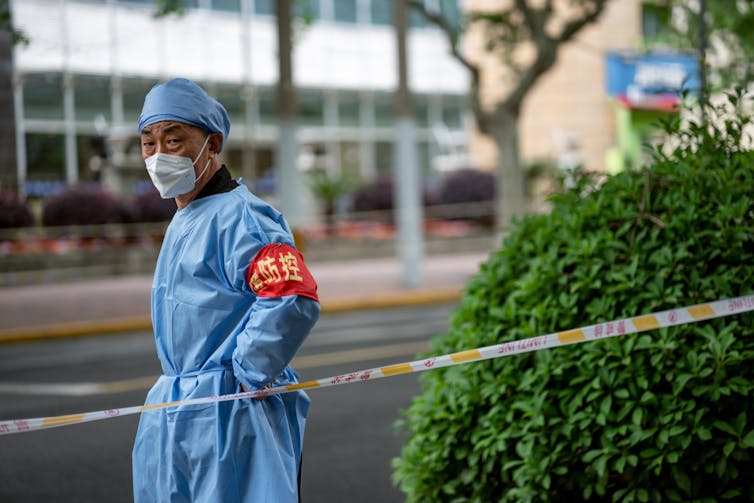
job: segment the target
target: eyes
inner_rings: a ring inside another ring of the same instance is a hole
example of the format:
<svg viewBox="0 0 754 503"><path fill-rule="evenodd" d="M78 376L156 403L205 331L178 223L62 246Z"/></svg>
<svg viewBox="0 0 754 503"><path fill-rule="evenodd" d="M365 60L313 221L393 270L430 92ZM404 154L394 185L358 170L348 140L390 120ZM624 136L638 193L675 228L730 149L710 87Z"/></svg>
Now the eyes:
<svg viewBox="0 0 754 503"><path fill-rule="evenodd" d="M173 150L177 148L184 143L184 139L176 137L169 137L163 140L163 144L169 148L167 149ZM150 149L155 148L157 142L152 138L146 138L142 140L142 148L146 150Z"/></svg>

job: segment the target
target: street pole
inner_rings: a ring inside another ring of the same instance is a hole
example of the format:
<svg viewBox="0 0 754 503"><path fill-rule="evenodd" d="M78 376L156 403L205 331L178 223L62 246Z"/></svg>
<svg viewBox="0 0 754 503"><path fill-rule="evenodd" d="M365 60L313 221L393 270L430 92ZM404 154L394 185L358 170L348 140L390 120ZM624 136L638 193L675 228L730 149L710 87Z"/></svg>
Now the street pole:
<svg viewBox="0 0 754 503"><path fill-rule="evenodd" d="M253 10L253 0L241 0L240 6L241 12L241 46L242 68L242 89L241 93L244 113L244 133L241 154L242 164L241 173L247 183L252 183L256 175L256 167L254 137L253 132L255 120L254 100L255 96L253 84L251 38L250 34L251 14Z"/></svg>
<svg viewBox="0 0 754 503"><path fill-rule="evenodd" d="M408 288L416 288L422 285L423 233L423 215L421 201L421 187L417 161L415 138L415 123L408 82L407 41L407 0L394 0L393 5L394 19L397 42L398 86L395 95L395 122L394 189L395 215L397 230L397 252L401 262L403 285Z"/></svg>

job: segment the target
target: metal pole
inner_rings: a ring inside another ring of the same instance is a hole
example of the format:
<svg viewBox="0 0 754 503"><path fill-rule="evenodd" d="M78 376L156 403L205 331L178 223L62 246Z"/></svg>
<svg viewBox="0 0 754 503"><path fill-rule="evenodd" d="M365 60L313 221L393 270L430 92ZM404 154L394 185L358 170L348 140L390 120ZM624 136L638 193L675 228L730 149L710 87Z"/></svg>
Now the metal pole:
<svg viewBox="0 0 754 503"><path fill-rule="evenodd" d="M397 250L402 266L402 277L404 286L408 288L420 287L423 281L422 272L423 244L423 215L421 201L421 186L417 163L415 136L415 123L408 82L407 39L407 0L394 0L393 5L397 47L398 77L398 85L395 95L395 110L396 120L395 137L394 188L395 214L397 229Z"/></svg>

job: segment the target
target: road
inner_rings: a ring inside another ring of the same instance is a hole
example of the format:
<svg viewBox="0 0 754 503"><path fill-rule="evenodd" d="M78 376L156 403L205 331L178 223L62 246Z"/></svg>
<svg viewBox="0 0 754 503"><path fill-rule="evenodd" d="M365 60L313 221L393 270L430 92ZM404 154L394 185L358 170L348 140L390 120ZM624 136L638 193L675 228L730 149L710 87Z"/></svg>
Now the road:
<svg viewBox="0 0 754 503"><path fill-rule="evenodd" d="M416 374L400 376L310 391L312 400L304 447L303 501L310 503L341 501L380 502L403 501L402 495L391 483L390 460L400 453L402 438L393 426L401 411L420 390ZM9 345L0 349L0 419L40 417L140 405L159 372L151 333L124 334ZM130 452L139 416L134 415L52 429L0 437L0 502L132 502ZM427 349L429 338L446 330L451 305L324 315L293 363L305 381L413 359L417 352Z"/></svg>

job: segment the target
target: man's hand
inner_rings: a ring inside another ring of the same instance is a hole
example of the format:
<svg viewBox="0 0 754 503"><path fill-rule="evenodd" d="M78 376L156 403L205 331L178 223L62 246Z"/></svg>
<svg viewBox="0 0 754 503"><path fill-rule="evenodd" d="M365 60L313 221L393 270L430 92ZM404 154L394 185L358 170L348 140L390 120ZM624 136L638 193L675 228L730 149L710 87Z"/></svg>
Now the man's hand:
<svg viewBox="0 0 754 503"><path fill-rule="evenodd" d="M264 392L264 391L270 389L270 385L268 384L261 390L263 393L255 397L254 398L258 400L263 400L267 398L267 396ZM241 384L241 388L243 392L249 392L248 388L243 384Z"/></svg>

